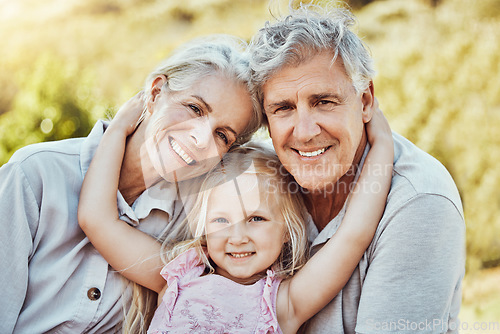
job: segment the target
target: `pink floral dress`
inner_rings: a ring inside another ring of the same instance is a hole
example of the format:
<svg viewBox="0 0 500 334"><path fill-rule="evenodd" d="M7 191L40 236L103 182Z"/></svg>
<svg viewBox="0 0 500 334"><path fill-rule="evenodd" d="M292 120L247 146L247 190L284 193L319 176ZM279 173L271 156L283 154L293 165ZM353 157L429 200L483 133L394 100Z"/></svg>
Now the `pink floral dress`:
<svg viewBox="0 0 500 334"><path fill-rule="evenodd" d="M198 254L195 249L191 249L177 257L165 266L161 273L167 282L168 286L161 303L155 313L147 334L186 333L255 333L259 334L282 333L279 327L276 315L276 296L281 279L277 278L272 270L268 270L266 277L251 285L242 285L217 274L202 275L205 267L200 261Z"/></svg>

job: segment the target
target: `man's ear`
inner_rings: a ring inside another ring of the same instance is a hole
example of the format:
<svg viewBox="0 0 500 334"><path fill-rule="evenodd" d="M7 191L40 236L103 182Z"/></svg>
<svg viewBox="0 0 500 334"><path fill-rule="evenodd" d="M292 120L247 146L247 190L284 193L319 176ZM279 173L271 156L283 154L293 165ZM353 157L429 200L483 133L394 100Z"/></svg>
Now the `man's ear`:
<svg viewBox="0 0 500 334"><path fill-rule="evenodd" d="M374 88L373 81L370 81L368 88L363 92L361 96L361 100L363 107L362 114L362 118L364 123L368 123L371 119L373 115L374 111L375 103L374 92Z"/></svg>
<svg viewBox="0 0 500 334"><path fill-rule="evenodd" d="M147 107L150 112L151 112L152 108L153 105L162 89L162 88L167 81L167 77L164 75L158 75L153 81L151 85L150 92L150 96L147 102Z"/></svg>

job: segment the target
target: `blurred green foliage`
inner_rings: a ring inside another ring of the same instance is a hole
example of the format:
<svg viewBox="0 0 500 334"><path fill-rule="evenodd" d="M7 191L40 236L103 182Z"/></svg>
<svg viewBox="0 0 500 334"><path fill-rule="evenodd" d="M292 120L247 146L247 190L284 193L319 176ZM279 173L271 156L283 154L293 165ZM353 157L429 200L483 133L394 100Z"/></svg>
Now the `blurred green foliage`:
<svg viewBox="0 0 500 334"><path fill-rule="evenodd" d="M500 33L500 0L484 0L472 3L464 0L444 0L436 7L429 6L423 1L379 1L365 7L357 14L361 26L359 33L370 47L375 58L378 74L375 80L375 91L393 128L438 159L447 167L457 184L463 200L467 230L467 267L469 271L500 264L500 173L496 165L500 158L500 137L496 134L500 129Z"/></svg>
<svg viewBox="0 0 500 334"><path fill-rule="evenodd" d="M229 33L248 40L270 17L267 0L194 0L181 2L152 0L145 1L131 0L75 0L44 2L22 0L17 2L3 1L0 11L0 35L3 43L0 64L0 165L6 162L15 150L30 143L86 135L97 118L103 117L106 111L123 102L139 90L148 72L175 47L191 38L212 33ZM359 22L358 31L372 51L376 64L375 92L394 130L404 135L437 158L449 169L459 188L464 204L467 229L467 267L469 271L500 264L500 176L496 164L500 159L500 57L500 0L469 1L465 0L386 0L360 1L352 0Z"/></svg>
<svg viewBox="0 0 500 334"><path fill-rule="evenodd" d="M16 149L35 142L58 140L73 137L79 137L86 136L99 115L104 114L102 104L98 104L90 95L93 80L91 75L75 66L68 65L48 53L39 57L34 64L29 64L24 68L19 70L13 79L18 89L10 104L9 111L0 116L0 157L3 163Z"/></svg>

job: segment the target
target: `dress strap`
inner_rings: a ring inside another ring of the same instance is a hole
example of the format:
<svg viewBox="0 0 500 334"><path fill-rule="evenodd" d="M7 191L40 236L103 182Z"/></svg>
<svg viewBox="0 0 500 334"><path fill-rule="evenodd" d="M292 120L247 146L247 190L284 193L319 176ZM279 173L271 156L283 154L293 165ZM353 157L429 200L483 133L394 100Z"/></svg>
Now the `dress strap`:
<svg viewBox="0 0 500 334"><path fill-rule="evenodd" d="M281 333L281 330L279 328L276 311L276 301L277 293L279 286L281 282L281 278L277 277L272 269L268 269L261 302L261 312L259 324L257 329L255 333L261 334L276 333Z"/></svg>
<svg viewBox="0 0 500 334"><path fill-rule="evenodd" d="M162 302L160 306L163 310L165 317L164 321L169 324L177 298L178 294L179 281L186 279L190 280L197 277L201 276L204 270L204 266L199 256L198 250L196 248L192 248L179 255L171 261L162 269L161 274L167 282L168 287L162 298Z"/></svg>

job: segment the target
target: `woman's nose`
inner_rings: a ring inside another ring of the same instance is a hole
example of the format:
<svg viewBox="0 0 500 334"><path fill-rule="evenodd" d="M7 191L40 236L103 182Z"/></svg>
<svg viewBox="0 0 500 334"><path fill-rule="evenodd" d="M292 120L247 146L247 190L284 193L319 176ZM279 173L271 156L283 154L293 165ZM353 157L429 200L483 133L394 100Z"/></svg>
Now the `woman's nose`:
<svg viewBox="0 0 500 334"><path fill-rule="evenodd" d="M190 136L193 141L195 146L199 149L205 149L214 145L215 145L215 141L213 136L212 131L211 125L208 117L200 117L196 119L190 132Z"/></svg>

